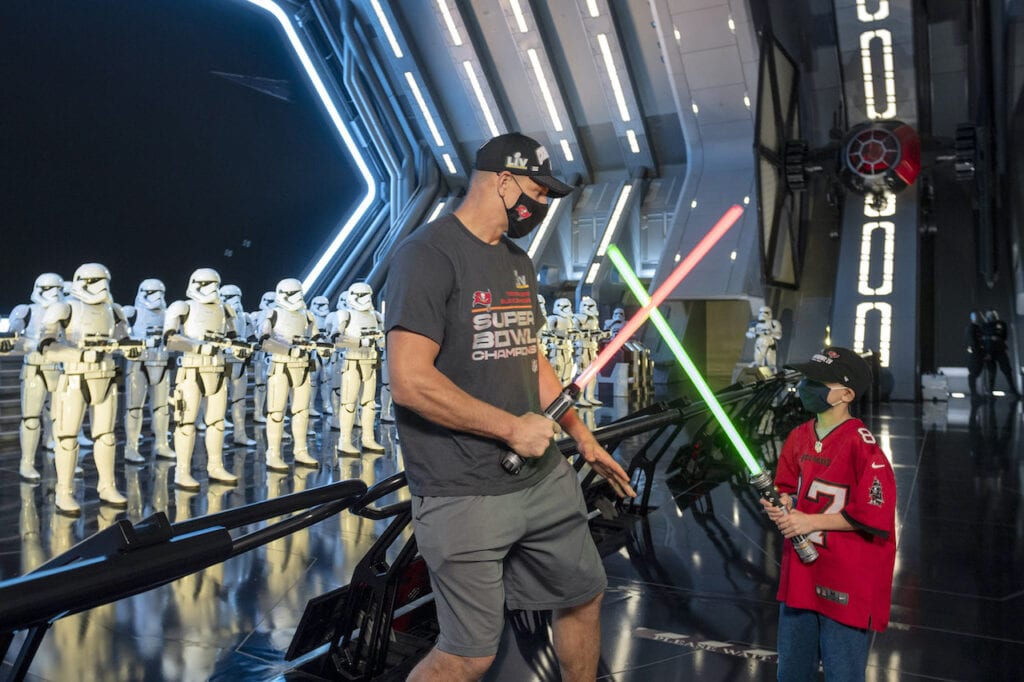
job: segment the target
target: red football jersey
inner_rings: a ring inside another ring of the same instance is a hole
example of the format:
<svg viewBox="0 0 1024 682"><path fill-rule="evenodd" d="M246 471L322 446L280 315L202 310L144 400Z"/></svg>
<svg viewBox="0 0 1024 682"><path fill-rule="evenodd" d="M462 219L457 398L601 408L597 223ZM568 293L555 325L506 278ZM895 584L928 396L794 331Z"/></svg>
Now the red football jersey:
<svg viewBox="0 0 1024 682"><path fill-rule="evenodd" d="M821 440L820 452L816 452L817 438L812 420L794 429L785 442L780 457L775 482L780 491L792 495L797 510L806 513L841 513L856 530L815 532L810 535L820 557L810 565L802 563L790 543L786 543L783 552L780 582L777 598L791 607L813 610L848 626L883 631L889 620L895 552L896 487L892 466L871 433L859 419L851 418L835 428Z"/></svg>

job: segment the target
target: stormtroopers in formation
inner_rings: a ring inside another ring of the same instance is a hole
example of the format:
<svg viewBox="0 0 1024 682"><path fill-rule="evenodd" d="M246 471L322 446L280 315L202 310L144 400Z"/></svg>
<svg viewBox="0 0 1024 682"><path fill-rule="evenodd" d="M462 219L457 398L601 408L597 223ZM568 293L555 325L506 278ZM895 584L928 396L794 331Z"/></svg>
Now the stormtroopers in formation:
<svg viewBox="0 0 1024 682"><path fill-rule="evenodd" d="M362 450L370 452L382 452L383 448L374 438L376 371L379 355L384 346L383 327L383 317L374 309L372 288L366 283L353 283L345 293L345 307L340 307L331 318L328 336L345 354L340 366L340 381L339 404L336 410L340 431L337 448L340 453L348 455L358 455L361 451L352 445L352 433L355 422L357 403L359 407Z"/></svg>
<svg viewBox="0 0 1024 682"><path fill-rule="evenodd" d="M46 310L40 348L48 360L62 363L62 370L54 396L54 429L57 440L56 457L57 480L55 500L58 513L77 516L81 508L74 496L73 483L79 448L77 436L82 424L86 408L90 408L90 420L94 445L93 453L98 475L97 493L101 501L122 508L127 506L127 499L117 490L114 474L116 440L114 430L117 408L116 370L112 355L118 344L129 340L129 328L122 309L111 301L109 289L110 273L104 265L90 263L79 266L73 277L70 300L52 304ZM142 349L125 343L127 359L138 359Z"/></svg>
<svg viewBox="0 0 1024 682"><path fill-rule="evenodd" d="M307 444L307 431L311 393L311 371L313 363L309 346L320 335L313 315L307 308L303 297L301 281L293 278L280 280L276 288L274 304L263 317L259 335L263 350L270 354L270 366L267 377L267 419L266 426L267 440L266 459L267 469L285 472L290 469L282 457L280 449L284 430L284 410L291 396L291 420L294 460L299 465L318 467L320 463L309 454Z"/></svg>
<svg viewBox="0 0 1024 682"><path fill-rule="evenodd" d="M610 333L602 331L600 327L598 307L596 301L587 295L581 298L579 311L574 317L575 325L580 333L576 345L576 358L578 371L582 371L594 361L598 354L599 341L610 336ZM593 380L586 387L576 403L581 406L599 406L604 404L596 396L597 381Z"/></svg>
<svg viewBox="0 0 1024 682"><path fill-rule="evenodd" d="M225 347L216 342L235 337L235 311L222 302L219 291L221 280L219 274L211 268L199 268L190 277L186 294L188 300L177 301L168 306L164 327L165 344L167 349L182 352L181 362L175 378L174 401L176 408L176 425L174 433L174 447L176 454L175 485L184 490L194 491L200 488L199 482L191 474L191 464L196 438L196 419L205 400L205 443L207 454L207 471L209 480L229 485L237 485L237 477L226 469L223 462L224 420L227 404L227 382L225 376Z"/></svg>
<svg viewBox="0 0 1024 682"><path fill-rule="evenodd" d="M169 378L171 363L171 355L163 346L163 332L166 307L164 284L158 279L146 279L141 282L138 288L134 306L125 306L124 311L131 328L132 337L145 343L146 348L137 360L127 362L125 382L126 403L125 430L126 439L125 460L131 463L144 464L147 460L139 453L138 446L142 428L143 409L148 393L155 452L158 457L174 459L175 453L168 443L169 425Z"/></svg>
<svg viewBox="0 0 1024 682"><path fill-rule="evenodd" d="M40 480L40 475L34 465L41 434L45 434L46 440L50 440L52 431L52 394L57 388L60 371L58 364L46 358L37 350L41 341L45 316L48 308L64 302L62 277L53 273L43 273L35 280L30 303L16 306L10 314L10 331L19 334L17 347L10 349L24 354L21 375L21 420L19 429L21 452L19 475L23 480L33 483Z"/></svg>
<svg viewBox="0 0 1024 682"><path fill-rule="evenodd" d="M232 353L225 356L230 392L230 423L225 423L226 428L232 430L232 440L235 445L250 447L257 445L255 441L246 434L246 399L248 387L248 375L247 368L252 356L241 358ZM234 311L234 330L236 339L248 341L254 337L255 333L249 313L245 312L242 303L242 292L238 286L229 284L221 287L219 291L223 303Z"/></svg>
<svg viewBox="0 0 1024 682"><path fill-rule="evenodd" d="M333 356L325 358L315 354L314 361L316 365L312 375L312 396L310 402L310 417L320 416L320 412L315 409L316 399L319 395L321 402L321 410L325 413L330 414L334 411L331 406L331 376L333 361ZM331 313L329 299L325 296L317 296L312 299L309 309L314 317L318 330L323 331L327 329L327 319Z"/></svg>
<svg viewBox="0 0 1024 682"><path fill-rule="evenodd" d="M777 342L782 338L782 328L778 320L773 319L771 308L763 305L759 310L757 319L751 324L746 333L746 338L755 340L753 366L760 366L769 367L772 371L776 371Z"/></svg>
<svg viewBox="0 0 1024 682"><path fill-rule="evenodd" d="M267 373L269 369L269 354L262 351L257 350L253 359L254 371L254 390L253 394L254 410L254 416L253 421L257 423L265 423L266 389ZM268 291L262 295L259 305L259 309L250 314L251 321L254 329L258 332L262 327L264 318L273 307L276 296L275 291Z"/></svg>
<svg viewBox="0 0 1024 682"><path fill-rule="evenodd" d="M568 385L573 377L574 341L578 335L571 302L566 298L559 298L553 303L552 314L547 319L548 330L553 340L549 358L559 379L560 383L564 386Z"/></svg>

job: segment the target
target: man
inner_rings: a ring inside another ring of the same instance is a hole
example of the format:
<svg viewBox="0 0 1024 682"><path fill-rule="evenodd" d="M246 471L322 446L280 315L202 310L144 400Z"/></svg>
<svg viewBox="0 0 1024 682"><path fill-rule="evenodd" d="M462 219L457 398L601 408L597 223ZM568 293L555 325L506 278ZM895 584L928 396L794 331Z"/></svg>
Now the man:
<svg viewBox="0 0 1024 682"><path fill-rule="evenodd" d="M502 632L504 607L529 610L554 609L554 644L564 680L595 680L600 647L599 610L607 579L586 523L586 509L574 471L552 444L559 427L540 412L563 390L537 339L539 327L535 271L527 254L509 239L525 236L545 218L548 197L566 196L573 188L552 177L547 151L534 140L515 132L494 138L480 148L466 198L456 212L419 229L400 246L391 264L387 292L387 334L392 388L411 494L416 538L431 573L441 631L436 646L413 671L409 680L476 680L483 676L493 661ZM559 422L578 443L582 457L622 495L635 496L624 471L599 444L572 409ZM509 449L527 459L518 476L505 473L499 461Z"/></svg>

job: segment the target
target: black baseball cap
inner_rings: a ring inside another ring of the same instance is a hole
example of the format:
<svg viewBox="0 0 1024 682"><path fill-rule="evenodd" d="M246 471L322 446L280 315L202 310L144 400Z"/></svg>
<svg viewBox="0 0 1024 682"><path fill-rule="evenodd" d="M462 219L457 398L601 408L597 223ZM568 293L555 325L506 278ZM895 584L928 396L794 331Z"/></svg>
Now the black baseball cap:
<svg viewBox="0 0 1024 682"><path fill-rule="evenodd" d="M574 188L552 176L550 157L545 147L535 140L518 132L512 132L494 137L477 150L475 168L482 171L499 172L507 171L516 175L527 176L539 184L547 188L549 197L566 197Z"/></svg>
<svg viewBox="0 0 1024 682"><path fill-rule="evenodd" d="M813 356L808 363L790 364L786 365L804 374L808 379L822 383L837 383L852 389L857 397L861 397L870 387L873 381L871 368L861 356L852 350L840 347L826 347Z"/></svg>

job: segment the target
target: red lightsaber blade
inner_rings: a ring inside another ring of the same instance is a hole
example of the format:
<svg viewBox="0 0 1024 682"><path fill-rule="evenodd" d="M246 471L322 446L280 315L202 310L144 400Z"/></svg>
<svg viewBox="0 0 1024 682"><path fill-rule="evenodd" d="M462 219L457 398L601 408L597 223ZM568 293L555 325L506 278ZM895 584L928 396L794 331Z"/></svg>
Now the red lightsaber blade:
<svg viewBox="0 0 1024 682"><path fill-rule="evenodd" d="M738 221L744 210L740 205L734 205L727 211L653 294L647 304L636 312L590 364L544 410L545 416L557 421L571 408L579 394L632 336L646 320L652 311L665 300L729 229ZM503 455L500 464L505 471L514 475L519 473L525 460L515 452L509 451Z"/></svg>

